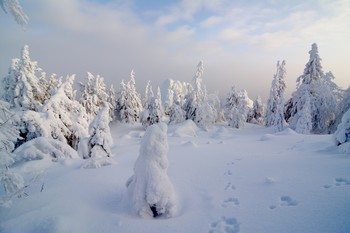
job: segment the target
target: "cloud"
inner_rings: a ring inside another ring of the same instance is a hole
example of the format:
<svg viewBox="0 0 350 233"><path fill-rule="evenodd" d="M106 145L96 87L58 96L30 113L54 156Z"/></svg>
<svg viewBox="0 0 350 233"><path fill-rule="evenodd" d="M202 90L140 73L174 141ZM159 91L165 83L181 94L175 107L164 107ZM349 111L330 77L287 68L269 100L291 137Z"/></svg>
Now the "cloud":
<svg viewBox="0 0 350 233"><path fill-rule="evenodd" d="M349 2L340 0L330 1L319 1L313 4L303 1L276 1L183 0L159 7L155 10L137 8L137 1L102 1L81 0L41 1L23 2L23 7L30 18L28 28L24 33L10 17L1 16L0 27L4 32L0 46L1 56L0 65L1 77L6 74L11 58L18 56L21 48L25 43L30 45L32 57L49 73L55 72L61 75L76 73L79 80L84 79L87 71L104 76L107 82L117 86L122 79L127 79L132 68L136 71L137 83L141 89L150 78L155 85L160 84L166 77L187 81L191 80L199 60L204 60L205 68L204 78L210 90L218 90L224 94L229 90L228 85L235 85L239 88L245 88L253 92L252 96L268 94L268 90L277 60L287 59L287 69L289 77L289 93L294 89L296 77L300 75L307 60L309 46L314 42L320 43L320 52L325 51L328 60L335 61L341 56L342 60L337 62L330 62L330 69L342 83L347 83L347 66L344 61L349 60L349 44L350 13ZM257 87L256 82L257 77L263 83Z"/></svg>

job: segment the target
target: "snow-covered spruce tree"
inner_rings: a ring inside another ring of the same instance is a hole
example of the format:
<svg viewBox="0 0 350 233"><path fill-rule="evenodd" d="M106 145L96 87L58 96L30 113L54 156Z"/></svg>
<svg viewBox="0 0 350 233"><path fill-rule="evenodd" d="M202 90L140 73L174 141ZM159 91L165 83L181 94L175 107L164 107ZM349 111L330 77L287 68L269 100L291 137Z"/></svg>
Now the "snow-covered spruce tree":
<svg viewBox="0 0 350 233"><path fill-rule="evenodd" d="M113 121L116 119L116 114L115 116L116 108L116 95L115 90L113 85L111 85L109 90L108 93L107 101L109 104L110 120Z"/></svg>
<svg viewBox="0 0 350 233"><path fill-rule="evenodd" d="M299 113L299 117L297 122L296 125L296 129L295 127L296 132L303 134L308 134L311 132L312 128L312 118L311 113L312 107L310 101L310 95L308 89L307 91L307 86L303 86L302 88L305 88L304 93L302 96L304 104L302 107L302 108Z"/></svg>
<svg viewBox="0 0 350 233"><path fill-rule="evenodd" d="M284 97L286 86L285 81L286 72L285 65L285 61L279 62L278 60L277 65L277 70L271 85L270 94L267 104L266 119L266 126L273 126L276 131L282 131L285 124L286 124L284 116L284 108L285 102Z"/></svg>
<svg viewBox="0 0 350 233"><path fill-rule="evenodd" d="M290 110L291 116L288 121L292 128L296 129L298 120L301 116L301 112L305 103L303 95L306 89L310 98L311 114L311 121L312 127L310 133L322 134L323 133L329 133L329 127L333 122L335 117L334 112L336 111L337 101L337 93L339 89L333 81L334 77L329 75L324 74L321 64L321 58L319 57L317 45L314 43L309 53L310 57L303 74L297 80L297 90L292 94L293 102L292 110Z"/></svg>
<svg viewBox="0 0 350 233"><path fill-rule="evenodd" d="M0 0L0 4L5 13L10 12L16 21L19 25L24 26L28 23L28 17L24 12L18 0Z"/></svg>
<svg viewBox="0 0 350 233"><path fill-rule="evenodd" d="M89 154L88 155L89 160L82 166L85 168L97 168L111 164L110 156L111 158L111 148L113 141L110 131L109 124L110 120L108 103L104 103L100 110L91 123L89 127L89 131L90 137L88 143Z"/></svg>
<svg viewBox="0 0 350 233"><path fill-rule="evenodd" d="M237 91L233 85L225 101L224 107L225 117L227 121L229 126L236 128L242 128L246 122L248 110L249 110L248 105L248 98L247 93L245 90Z"/></svg>
<svg viewBox="0 0 350 233"><path fill-rule="evenodd" d="M193 85L188 93L185 97L184 109L186 113L186 120L190 119L194 121L195 121L196 116L196 112L203 99L202 81L201 77L203 74L203 70L204 70L202 61L200 61L197 66L197 70L195 76L194 76L192 81Z"/></svg>
<svg viewBox="0 0 350 233"><path fill-rule="evenodd" d="M47 90L39 84L39 79L36 75L36 73L41 71L36 62L31 61L29 54L29 48L26 44L22 50L20 59L13 59L8 74L3 81L4 88L3 99L11 104L11 107L17 108L23 110L37 110L45 101Z"/></svg>
<svg viewBox="0 0 350 233"><path fill-rule="evenodd" d="M135 82L135 74L133 70L132 69L131 74L130 80L126 85L123 80L120 86L120 92L118 93L117 100L117 108L116 112L118 116L118 119L123 123L128 123L133 124L139 121L139 116L142 111L142 105L139 93L136 91Z"/></svg>
<svg viewBox="0 0 350 233"><path fill-rule="evenodd" d="M0 180L7 196L8 197L0 197L0 206L4 206L9 207L11 204L11 199L14 197L20 196L22 191L25 187L23 177L17 173L11 171L10 166L13 164L14 160L11 155L18 137L19 137L19 133L16 128L12 123L11 120L14 114L8 108L8 103L4 102L0 100Z"/></svg>
<svg viewBox="0 0 350 233"><path fill-rule="evenodd" d="M148 108L148 104L150 101L150 99L154 97L153 89L152 88L151 81L148 81L146 85L144 97L142 101L143 108L146 109Z"/></svg>
<svg viewBox="0 0 350 233"><path fill-rule="evenodd" d="M203 63L201 60L197 66L197 70L192 82L193 86L189 84L188 90L189 90L185 98L183 108L186 114L186 120L193 120L197 125L199 127L206 130L212 126L215 122L217 118L217 112L214 106L210 104L214 102L208 102L208 97L205 86L201 83L203 82L201 78L203 74Z"/></svg>
<svg viewBox="0 0 350 233"><path fill-rule="evenodd" d="M265 123L265 108L263 104L260 96L256 96L258 97L254 100L253 107L253 108L249 110L247 122L250 123L261 125L264 125Z"/></svg>
<svg viewBox="0 0 350 233"><path fill-rule="evenodd" d="M88 117L86 113L85 108L76 100L69 98L74 96L74 90L72 93L72 87L74 78L74 74L73 76L68 76L65 82L59 87L57 91L45 104L42 108L42 112L47 114L50 119L50 125L52 126L51 137L58 140L64 141L74 149L77 150L80 138L86 137L88 135L87 128L88 130L88 125L87 121Z"/></svg>
<svg viewBox="0 0 350 233"><path fill-rule="evenodd" d="M87 113L89 118L88 119L89 123L94 118L102 105L107 99L106 88L104 82L103 77L99 76L98 74L95 78L95 76L88 72L87 81L86 85L81 83L80 84L82 88L82 92L81 97L79 102L83 105L86 110Z"/></svg>
<svg viewBox="0 0 350 233"><path fill-rule="evenodd" d="M142 113L140 114L141 116L141 121L142 125L146 128L149 126L160 122L163 115L162 105L161 102L161 98L160 89L158 88L157 94L156 98L153 93L152 87L149 83L148 85L148 96L147 101L144 106L146 107Z"/></svg>
<svg viewBox="0 0 350 233"><path fill-rule="evenodd" d="M182 122L185 121L185 112L182 107L181 100L177 92L179 91L175 89L173 93L172 104L169 109L169 124L177 124Z"/></svg>
<svg viewBox="0 0 350 233"><path fill-rule="evenodd" d="M334 140L336 145L340 147L342 151L346 153L350 153L350 109L348 109L343 115L341 122L338 126L336 131L334 134Z"/></svg>
<svg viewBox="0 0 350 233"><path fill-rule="evenodd" d="M131 201L137 214L144 218L150 218L160 216L170 217L174 216L176 208L176 201L173 187L167 174L168 164L167 153L168 153L167 130L167 125L164 123L159 123L148 127L141 143L138 160L137 158L134 167L134 174L126 183Z"/></svg>

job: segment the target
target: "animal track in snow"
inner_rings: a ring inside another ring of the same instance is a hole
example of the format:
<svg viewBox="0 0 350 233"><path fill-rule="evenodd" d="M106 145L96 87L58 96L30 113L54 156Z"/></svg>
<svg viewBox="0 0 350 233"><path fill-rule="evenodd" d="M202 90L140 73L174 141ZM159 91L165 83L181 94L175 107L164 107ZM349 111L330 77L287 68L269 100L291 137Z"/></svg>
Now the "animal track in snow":
<svg viewBox="0 0 350 233"><path fill-rule="evenodd" d="M280 201L281 199L281 206L297 206L298 204L298 202L290 197L291 196L283 195L285 196L281 196Z"/></svg>
<svg viewBox="0 0 350 233"><path fill-rule="evenodd" d="M211 224L211 228L208 233L238 233L240 230L239 224L236 218L227 218L224 216L218 221L214 222Z"/></svg>
<svg viewBox="0 0 350 233"><path fill-rule="evenodd" d="M339 177L341 178L337 178L335 179L336 183L336 186L349 185L350 185L350 179Z"/></svg>
<svg viewBox="0 0 350 233"><path fill-rule="evenodd" d="M222 207L227 208L230 204L239 205L240 203L238 199L236 198L230 197L232 198L229 198L225 199L222 205Z"/></svg>
<svg viewBox="0 0 350 233"><path fill-rule="evenodd" d="M350 185L350 179L345 178L341 177L337 177L339 178L335 178L335 186L337 186L340 187L338 186ZM327 184L322 186L324 187L322 188L328 189L334 186L331 186L333 185Z"/></svg>
<svg viewBox="0 0 350 233"><path fill-rule="evenodd" d="M228 170L228 171L223 174L225 175L232 175L232 174L231 170Z"/></svg>
<svg viewBox="0 0 350 233"><path fill-rule="evenodd" d="M232 189L230 190L235 190L236 188L233 184L232 185L230 181L226 186L225 189L225 191L229 190Z"/></svg>

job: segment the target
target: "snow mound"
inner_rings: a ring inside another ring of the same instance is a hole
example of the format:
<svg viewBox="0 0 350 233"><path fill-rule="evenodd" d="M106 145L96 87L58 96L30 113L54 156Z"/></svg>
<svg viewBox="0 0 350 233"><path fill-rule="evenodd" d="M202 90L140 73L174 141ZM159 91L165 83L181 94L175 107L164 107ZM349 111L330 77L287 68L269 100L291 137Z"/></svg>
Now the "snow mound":
<svg viewBox="0 0 350 233"><path fill-rule="evenodd" d="M299 134L290 128L287 128L283 130L283 131L275 133L277 134L275 135L283 135L287 136L292 135L297 135Z"/></svg>
<svg viewBox="0 0 350 233"><path fill-rule="evenodd" d="M186 141L184 142L183 143L182 141L181 146L188 147L198 147L198 144L197 144L192 141Z"/></svg>
<svg viewBox="0 0 350 233"><path fill-rule="evenodd" d="M261 136L260 141L267 141L271 140L277 136L270 134L263 134L265 135Z"/></svg>
<svg viewBox="0 0 350 233"><path fill-rule="evenodd" d="M182 137L196 137L197 135L198 128L196 124L191 120L187 120L177 125L172 125L172 127L169 127L169 134L173 136Z"/></svg>
<svg viewBox="0 0 350 233"><path fill-rule="evenodd" d="M86 169L99 168L113 164L114 162L111 158L107 157L94 157L86 160L84 164L83 163L82 168Z"/></svg>
<svg viewBox="0 0 350 233"><path fill-rule="evenodd" d="M14 157L15 163L32 160L51 159L52 161L56 161L63 160L69 158L73 159L80 158L77 152L72 148L65 143L54 139L42 137L38 137L25 143L18 148L14 152Z"/></svg>

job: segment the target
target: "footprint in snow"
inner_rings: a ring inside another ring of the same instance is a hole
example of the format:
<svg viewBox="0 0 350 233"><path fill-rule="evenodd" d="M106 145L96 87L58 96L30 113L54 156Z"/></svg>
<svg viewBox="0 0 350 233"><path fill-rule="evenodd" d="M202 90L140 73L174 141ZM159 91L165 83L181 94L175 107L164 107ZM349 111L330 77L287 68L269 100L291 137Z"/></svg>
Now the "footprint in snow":
<svg viewBox="0 0 350 233"><path fill-rule="evenodd" d="M230 181L226 186L225 189L225 191L230 190L235 190L236 188L233 184L232 185Z"/></svg>
<svg viewBox="0 0 350 233"><path fill-rule="evenodd" d="M223 174L225 175L232 175L232 174L231 170L228 170L228 171Z"/></svg>
<svg viewBox="0 0 350 233"><path fill-rule="evenodd" d="M239 224L236 218L227 218L224 216L218 221L214 222L211 224L211 228L208 233L238 233L240 230Z"/></svg>
<svg viewBox="0 0 350 233"><path fill-rule="evenodd" d="M298 204L298 202L290 197L291 196L283 195L285 196L281 196L280 201L280 206L297 206ZM279 206L275 205L271 205L270 204L269 209L273 210L277 208Z"/></svg>
<svg viewBox="0 0 350 233"><path fill-rule="evenodd" d="M298 204L298 202L290 197L291 196L283 195L285 196L281 196L280 201L281 199L281 206L297 206Z"/></svg>
<svg viewBox="0 0 350 233"><path fill-rule="evenodd" d="M350 179L345 178L341 177L337 177L339 178L335 178L335 186L339 186L350 185ZM322 186L324 187L322 188L328 189L332 187L332 185L327 184Z"/></svg>
<svg viewBox="0 0 350 233"><path fill-rule="evenodd" d="M336 183L336 186L350 185L350 179L339 177L341 178L337 178L335 179Z"/></svg>
<svg viewBox="0 0 350 233"><path fill-rule="evenodd" d="M229 198L225 199L222 205L223 208L227 208L228 206L232 204L235 205L239 205L240 203L238 199L236 198L230 197L232 198Z"/></svg>

